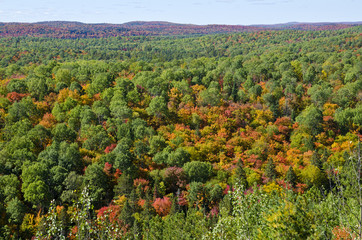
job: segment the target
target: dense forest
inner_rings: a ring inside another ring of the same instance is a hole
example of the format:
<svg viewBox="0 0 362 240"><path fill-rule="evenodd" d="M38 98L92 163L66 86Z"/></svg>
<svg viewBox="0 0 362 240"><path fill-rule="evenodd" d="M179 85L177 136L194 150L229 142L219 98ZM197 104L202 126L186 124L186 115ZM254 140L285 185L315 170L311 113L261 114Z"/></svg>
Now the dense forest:
<svg viewBox="0 0 362 240"><path fill-rule="evenodd" d="M362 129L362 25L348 28L316 31L286 30L269 30L210 35L112 36L93 38L67 38L28 36L0 37L0 239L362 239L361 151Z"/></svg>
<svg viewBox="0 0 362 240"><path fill-rule="evenodd" d="M265 25L253 25L249 26L237 25L205 25L181 24L157 21L149 22L137 21L120 24L87 24L79 22L55 21L49 22L25 23L0 23L0 37L16 37L23 36L61 38L63 39L115 37L118 36L152 36L175 35L204 35L221 33L254 32L264 30L284 30L288 29L293 30L335 30L348 28L362 24L362 22L340 23L300 23L296 22L283 24Z"/></svg>

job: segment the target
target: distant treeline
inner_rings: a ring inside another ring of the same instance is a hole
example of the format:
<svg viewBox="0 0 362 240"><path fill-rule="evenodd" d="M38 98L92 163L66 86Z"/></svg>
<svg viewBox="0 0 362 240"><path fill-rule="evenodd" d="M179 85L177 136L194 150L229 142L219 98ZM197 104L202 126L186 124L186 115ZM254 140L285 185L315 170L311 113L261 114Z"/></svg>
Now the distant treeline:
<svg viewBox="0 0 362 240"><path fill-rule="evenodd" d="M266 30L311 30L315 31L328 30L336 30L348 28L362 24L360 23L296 23L269 25L256 25L252 26L232 25L204 25L178 24L166 22L132 22L121 24L86 24L78 22L67 22L55 21L53 22L25 23L0 23L0 37L12 37L27 36L40 37L63 38L71 39L80 38L100 38L122 36L149 36L172 35L184 35L228 33L245 32L252 32Z"/></svg>

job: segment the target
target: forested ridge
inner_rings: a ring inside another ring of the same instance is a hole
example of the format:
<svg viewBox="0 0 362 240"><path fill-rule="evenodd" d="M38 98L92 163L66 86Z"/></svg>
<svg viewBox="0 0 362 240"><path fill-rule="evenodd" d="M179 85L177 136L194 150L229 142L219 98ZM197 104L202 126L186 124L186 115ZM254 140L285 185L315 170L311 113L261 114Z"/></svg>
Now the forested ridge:
<svg viewBox="0 0 362 240"><path fill-rule="evenodd" d="M265 30L284 30L288 29L295 30L311 30L315 31L326 30L336 30L348 28L361 25L362 22L318 23L299 23L297 22L281 24L244 26L242 25L220 25L216 24L204 25L185 24L157 21L143 22L145 21L136 21L119 24L109 24L105 23L97 24L88 24L79 22L59 21L51 21L49 22L25 23L16 23L0 22L0 37L17 37L22 36L45 37L68 39L85 38L98 38L122 36L144 36L185 35L199 35L244 32L253 32Z"/></svg>
<svg viewBox="0 0 362 240"><path fill-rule="evenodd" d="M355 26L338 30L267 30L227 34L147 36L110 36L98 38L61 39L56 37L21 36L0 38L0 239L322 239L362 239L361 155L362 95L362 26Z"/></svg>

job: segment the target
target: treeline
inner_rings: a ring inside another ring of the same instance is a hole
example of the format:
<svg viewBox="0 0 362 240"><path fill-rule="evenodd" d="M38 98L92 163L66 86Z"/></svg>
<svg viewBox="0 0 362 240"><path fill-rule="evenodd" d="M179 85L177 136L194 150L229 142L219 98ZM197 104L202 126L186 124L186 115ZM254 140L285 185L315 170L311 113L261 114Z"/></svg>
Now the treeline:
<svg viewBox="0 0 362 240"><path fill-rule="evenodd" d="M0 38L1 63L0 74L0 227L0 236L5 239L29 239L35 236L40 239L112 239L238 239L329 239L361 236L360 201L360 148L362 117L361 91L362 87L361 27L337 31L302 32L298 31L279 31L193 37L144 37L66 40L39 38Z"/></svg>
<svg viewBox="0 0 362 240"><path fill-rule="evenodd" d="M79 22L49 21L51 22L25 23L0 23L0 37L18 37L25 36L68 39L87 38L103 38L125 36L150 36L201 35L218 34L222 33L253 32L267 30L310 30L314 31L331 30L339 30L361 25L361 23L293 23L270 25L257 25L253 26L231 25L203 25L181 24L166 22L130 22L122 24L87 24Z"/></svg>

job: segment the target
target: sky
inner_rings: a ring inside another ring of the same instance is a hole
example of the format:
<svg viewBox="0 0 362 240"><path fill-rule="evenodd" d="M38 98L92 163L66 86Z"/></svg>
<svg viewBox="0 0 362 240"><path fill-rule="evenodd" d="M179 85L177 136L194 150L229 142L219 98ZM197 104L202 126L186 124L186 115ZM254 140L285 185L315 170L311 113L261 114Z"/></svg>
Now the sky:
<svg viewBox="0 0 362 240"><path fill-rule="evenodd" d="M177 23L187 23L203 25L212 24L249 25L258 24L271 24L293 22L339 22L362 21L362 0L207 0L203 1L199 0L181 0L177 1L167 0L103 0L99 1L93 0L0 0L0 22L28 22L51 21L77 21L87 23L113 23L118 24L133 21L167 21Z"/></svg>

